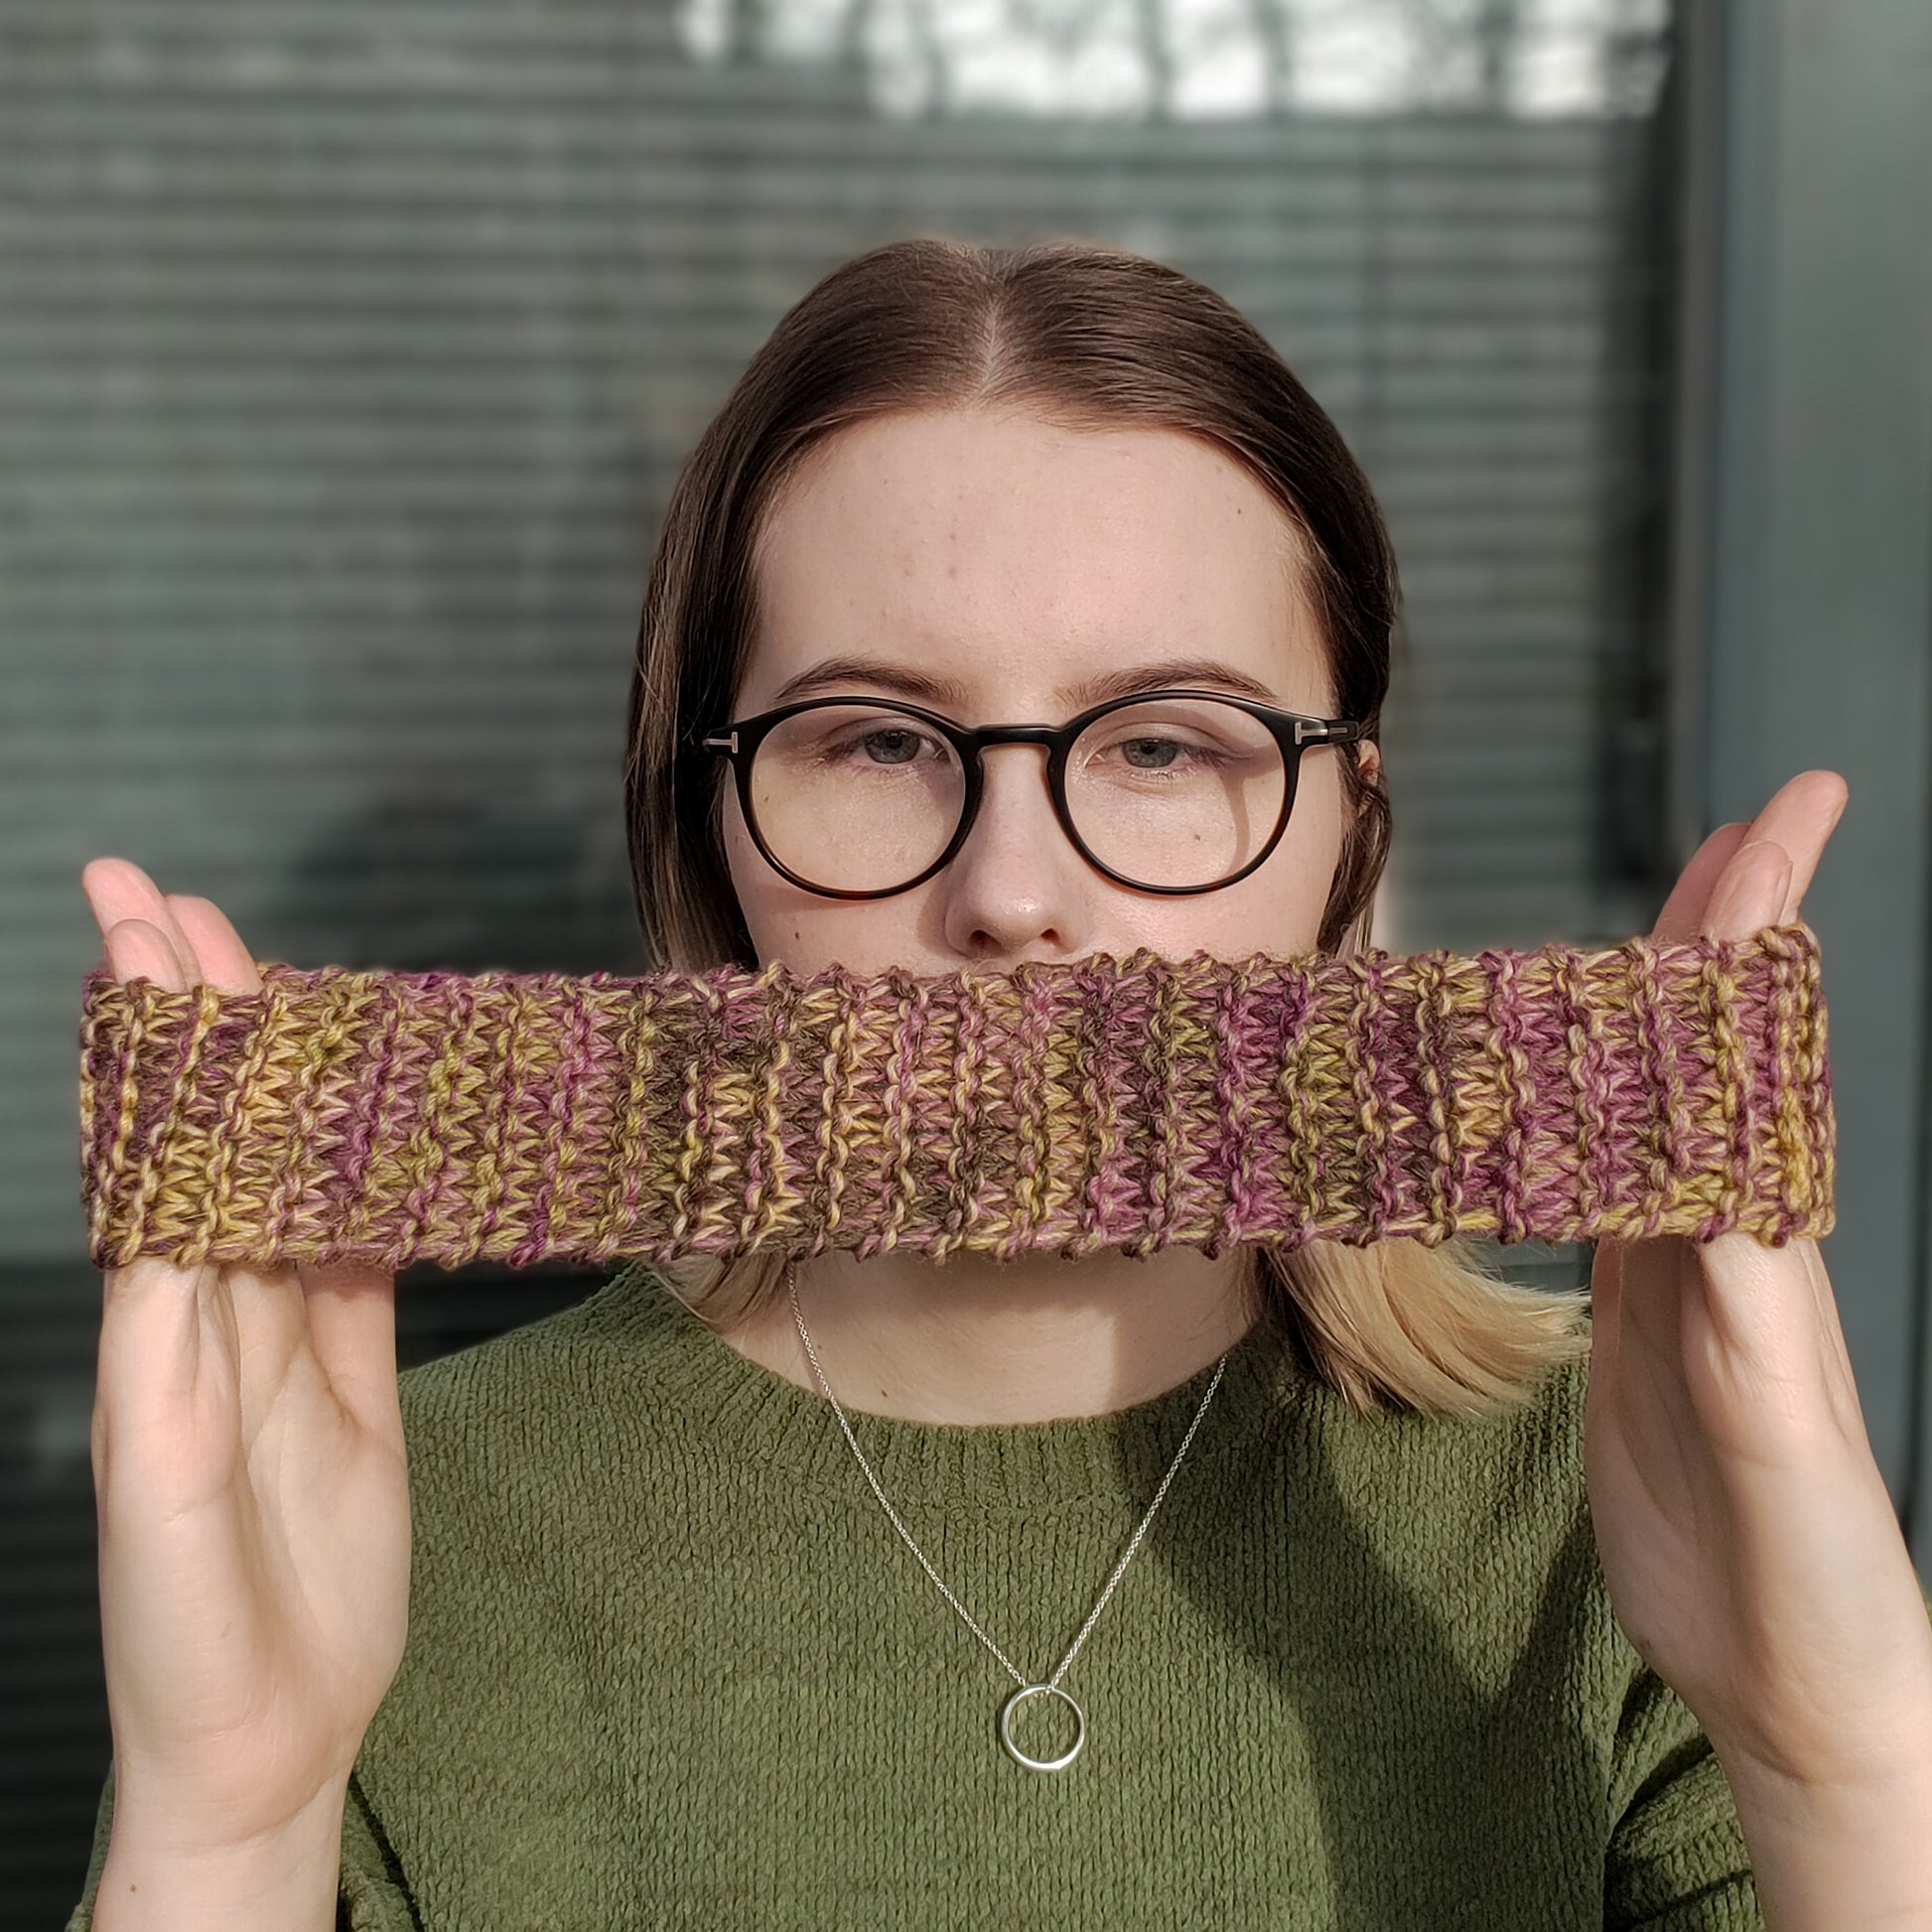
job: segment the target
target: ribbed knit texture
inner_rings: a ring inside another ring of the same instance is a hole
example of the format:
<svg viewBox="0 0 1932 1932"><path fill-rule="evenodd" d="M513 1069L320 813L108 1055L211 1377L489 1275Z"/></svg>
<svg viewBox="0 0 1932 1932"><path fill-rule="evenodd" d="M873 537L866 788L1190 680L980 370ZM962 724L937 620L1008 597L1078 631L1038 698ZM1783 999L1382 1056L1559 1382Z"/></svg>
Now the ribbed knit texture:
<svg viewBox="0 0 1932 1932"><path fill-rule="evenodd" d="M351 1932L591 1932L658 1928L1293 1928L1300 1932L1577 1932L1597 1926L1723 1932L1762 1927L1727 1784L1699 1727L1614 1624L1594 1551L1581 1460L1587 1363L1558 1371L1530 1407L1506 1418L1361 1417L1266 1329L1241 1342L1152 1528L1064 1681L1088 1712L1086 1747L1064 1772L1026 1771L997 1742L996 1713L1012 1682L936 1590L882 1511L823 1398L741 1356L674 1299L649 1266L629 1266L579 1307L403 1375L415 1535L409 1645L357 1762L345 1825L343 1887ZM1172 1458L1213 1370L1115 1415L1025 1425L927 1425L868 1414L830 1356L824 1365L892 1501L950 1587L1024 1670L1047 1676L1087 1614ZM68 1932L86 1932L111 1811L107 1787L85 1895Z"/></svg>
<svg viewBox="0 0 1932 1932"><path fill-rule="evenodd" d="M1833 1226L1833 1124L1818 940L1802 920L1731 940L1511 951L1167 960L1148 949L999 972L663 971L646 976L304 970L264 962L261 993L171 992L95 970L84 986L80 1089L83 1203L96 1267L151 1254L176 1261L443 1263L742 1253L762 1248L1086 1253L1199 1247L1493 1233L1506 1242L1746 1231L1774 1245Z"/></svg>

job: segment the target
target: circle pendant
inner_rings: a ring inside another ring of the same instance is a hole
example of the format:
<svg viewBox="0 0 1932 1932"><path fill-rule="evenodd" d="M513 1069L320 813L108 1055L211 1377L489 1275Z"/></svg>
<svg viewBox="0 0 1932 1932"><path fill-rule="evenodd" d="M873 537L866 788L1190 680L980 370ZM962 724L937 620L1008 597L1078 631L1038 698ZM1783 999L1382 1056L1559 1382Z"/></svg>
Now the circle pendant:
<svg viewBox="0 0 1932 1932"><path fill-rule="evenodd" d="M1057 1686L1044 1683L1019 1687L1006 1701L1001 1710L999 1725L1002 1741L1009 1754L1020 1764L1038 1771L1059 1770L1070 1764L1083 1745L1085 1731L1084 1713L1072 1696ZM1029 1755L1016 1744L1012 1734L1011 1724L1013 1713L1025 1700L1039 1695L1052 1695L1064 1701L1074 1713L1076 1731L1073 1743L1063 1754L1052 1758L1036 1758Z"/></svg>

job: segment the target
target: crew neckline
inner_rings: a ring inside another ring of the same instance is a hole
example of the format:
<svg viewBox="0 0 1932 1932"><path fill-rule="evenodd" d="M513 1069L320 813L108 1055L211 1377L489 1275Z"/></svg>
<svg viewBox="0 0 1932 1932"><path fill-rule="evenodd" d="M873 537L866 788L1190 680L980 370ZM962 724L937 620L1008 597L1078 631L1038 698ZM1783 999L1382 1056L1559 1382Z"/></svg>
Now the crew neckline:
<svg viewBox="0 0 1932 1932"><path fill-rule="evenodd" d="M703 1322L647 1260L628 1261L579 1309L585 1329L621 1343L638 1401L628 1407L657 1426L672 1412L684 1423L687 1449L709 1449L730 1466L792 1484L800 1498L860 1496L878 1506L826 1398L742 1353ZM1100 1499L1138 1498L1144 1507L1173 1457L1216 1370L1211 1361L1178 1385L1117 1411L1036 1422L981 1424L919 1422L844 1406L854 1434L894 1503L1038 1513ZM1319 1386L1280 1333L1257 1323L1230 1348L1220 1383L1173 1481L1179 1490L1189 1470L1234 1454L1252 1458L1283 1413L1318 1396Z"/></svg>

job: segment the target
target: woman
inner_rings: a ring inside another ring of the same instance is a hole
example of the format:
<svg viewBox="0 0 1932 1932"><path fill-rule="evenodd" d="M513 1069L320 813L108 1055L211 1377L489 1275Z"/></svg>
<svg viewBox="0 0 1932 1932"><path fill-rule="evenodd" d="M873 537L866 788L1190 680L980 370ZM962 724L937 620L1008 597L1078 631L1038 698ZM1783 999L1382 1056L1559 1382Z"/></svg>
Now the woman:
<svg viewBox="0 0 1932 1932"><path fill-rule="evenodd" d="M470 1925L1866 1925L1932 1910L1932 1628L1868 1445L1817 1248L1733 1238L1599 1246L1586 1310L1491 1279L1458 1243L1017 1259L889 1253L626 1268L580 1308L395 1378L391 1282L364 1274L118 1271L107 1280L94 1444L114 1765L77 1926L331 1925L373 1929ZM655 959L950 971L1131 950L1291 953L1364 943L1389 826L1375 734L1388 673L1395 577L1373 496L1332 426L1255 331L1198 284L1143 258L1073 242L996 252L925 239L872 251L831 274L784 318L685 466L654 557L632 695L626 800L640 915ZM1659 916L1660 937L1794 918L1846 787L1813 771L1702 846ZM115 973L253 989L251 958L217 910L101 859L84 876ZM1268 809L1206 828L1175 801L1218 759ZM1069 725L1065 798L1048 795L1038 730L976 746L969 728Z"/></svg>

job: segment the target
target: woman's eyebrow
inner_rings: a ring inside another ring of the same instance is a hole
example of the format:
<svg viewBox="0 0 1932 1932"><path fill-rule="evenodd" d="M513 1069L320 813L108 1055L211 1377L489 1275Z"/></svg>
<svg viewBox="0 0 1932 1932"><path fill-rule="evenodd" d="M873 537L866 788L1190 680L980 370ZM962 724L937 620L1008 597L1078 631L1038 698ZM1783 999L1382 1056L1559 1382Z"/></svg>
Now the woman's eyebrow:
<svg viewBox="0 0 1932 1932"><path fill-rule="evenodd" d="M1069 710L1079 710L1108 699L1171 686L1214 686L1270 704L1282 703L1271 687L1251 675L1218 660L1194 657L1174 657L1115 668L1059 689L1057 699ZM963 708L971 696L962 681L898 661L860 654L842 654L821 660L782 683L769 700L773 706L827 687L855 684L871 685L937 708Z"/></svg>

